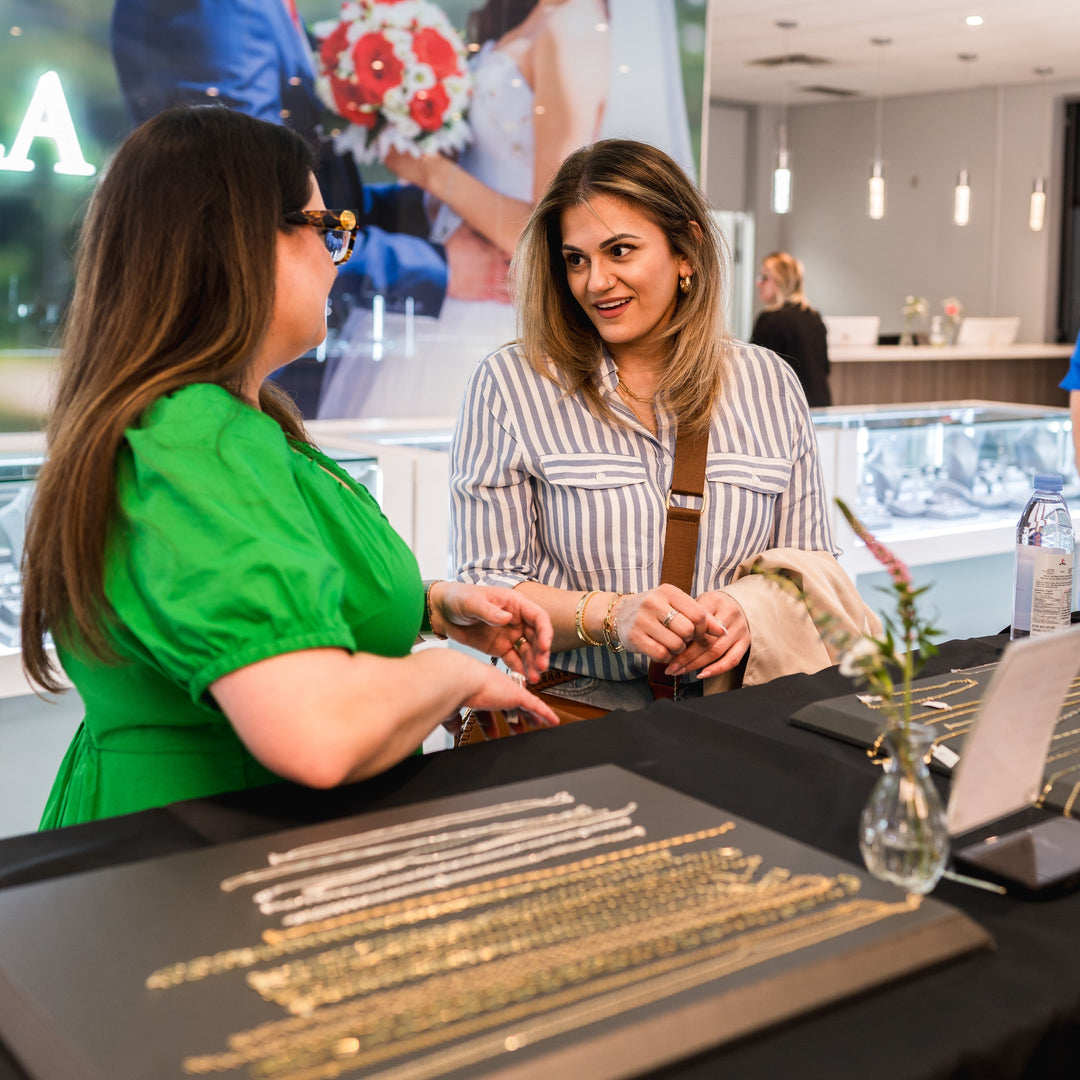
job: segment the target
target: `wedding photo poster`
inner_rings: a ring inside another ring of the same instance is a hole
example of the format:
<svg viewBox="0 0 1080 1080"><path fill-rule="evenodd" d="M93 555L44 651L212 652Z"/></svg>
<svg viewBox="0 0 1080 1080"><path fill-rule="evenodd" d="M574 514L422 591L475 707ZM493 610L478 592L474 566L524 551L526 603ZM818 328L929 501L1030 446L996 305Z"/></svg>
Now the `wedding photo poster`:
<svg viewBox="0 0 1080 1080"><path fill-rule="evenodd" d="M0 431L40 428L56 359L57 332L71 293L73 245L86 204L111 150L137 123L178 102L221 103L294 128L320 146L318 177L327 206L360 210L363 229L332 293L328 338L318 351L275 376L297 399L307 417L388 418L454 416L472 366L516 333L506 278L509 254L540 183L575 146L610 136L637 138L663 147L696 177L700 158L707 0L370 0L342 4L337 0L10 0L0 45L6 78L0 86L0 208L4 223L0 277L6 304L0 324ZM556 62L539 62L534 48L545 32L554 43ZM569 93L562 93L552 69L570 73Z"/></svg>

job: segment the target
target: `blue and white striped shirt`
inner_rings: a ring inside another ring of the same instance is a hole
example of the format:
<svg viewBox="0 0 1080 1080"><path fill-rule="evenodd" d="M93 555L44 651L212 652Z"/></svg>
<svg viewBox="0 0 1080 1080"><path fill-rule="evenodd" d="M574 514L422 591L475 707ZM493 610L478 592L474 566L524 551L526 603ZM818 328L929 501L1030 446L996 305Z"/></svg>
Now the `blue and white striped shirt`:
<svg viewBox="0 0 1080 1080"><path fill-rule="evenodd" d="M617 367L607 356L599 369L599 388L614 413L628 419L629 427L606 424L590 412L582 393L570 396L530 367L519 347L512 344L485 358L469 380L451 447L451 514L454 561L461 581L512 586L527 580L565 589L640 592L658 586L676 439L675 416L658 406L656 436L639 422L617 393ZM739 562L774 546L835 552L814 431L806 401L792 368L769 350L736 343L732 347L732 369L713 414L706 467L706 495L692 592L695 596L730 583ZM553 655L552 666L604 679L638 678L647 671L647 657L597 647Z"/></svg>

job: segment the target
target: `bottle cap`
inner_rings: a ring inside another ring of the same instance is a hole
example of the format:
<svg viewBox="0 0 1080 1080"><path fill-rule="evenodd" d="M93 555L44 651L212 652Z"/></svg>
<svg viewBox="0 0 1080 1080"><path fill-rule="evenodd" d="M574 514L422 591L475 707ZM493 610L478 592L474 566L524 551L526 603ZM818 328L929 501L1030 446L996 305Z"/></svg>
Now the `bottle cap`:
<svg viewBox="0 0 1080 1080"><path fill-rule="evenodd" d="M1034 490L1049 491L1061 491L1064 483L1063 476L1057 473L1036 473L1034 477L1033 486Z"/></svg>

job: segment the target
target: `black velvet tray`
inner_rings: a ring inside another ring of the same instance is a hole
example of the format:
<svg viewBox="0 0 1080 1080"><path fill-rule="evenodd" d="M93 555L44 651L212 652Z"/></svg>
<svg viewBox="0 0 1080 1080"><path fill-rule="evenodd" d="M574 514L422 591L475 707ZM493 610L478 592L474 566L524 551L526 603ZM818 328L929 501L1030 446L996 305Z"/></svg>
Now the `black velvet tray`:
<svg viewBox="0 0 1080 1080"><path fill-rule="evenodd" d="M12 889L0 893L0 1035L37 1080L156 1080L195 1075L279 1078L486 1076L629 1076L731 1040L989 944L989 936L967 916L933 899L910 898L845 862L615 766L605 765Z"/></svg>
<svg viewBox="0 0 1080 1080"><path fill-rule="evenodd" d="M935 744L929 767L948 777L959 762L966 735L975 721L977 708L997 665L993 663L916 680L913 684L913 719L935 731ZM1073 816L1080 815L1080 807L1075 807L1080 795L1080 679L1076 679L1061 708L1044 773L1044 789L1039 805ZM883 712L855 693L807 704L791 716L791 723L869 749L876 747L882 730ZM933 707L935 701L948 708Z"/></svg>

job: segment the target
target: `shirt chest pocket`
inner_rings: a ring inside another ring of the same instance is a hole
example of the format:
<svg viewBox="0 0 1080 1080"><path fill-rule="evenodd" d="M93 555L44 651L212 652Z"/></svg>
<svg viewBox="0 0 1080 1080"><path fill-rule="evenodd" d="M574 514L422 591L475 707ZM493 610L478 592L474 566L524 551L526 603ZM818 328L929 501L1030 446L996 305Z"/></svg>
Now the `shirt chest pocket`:
<svg viewBox="0 0 1080 1080"><path fill-rule="evenodd" d="M542 455L538 460L540 477L538 528L542 545L553 559L577 570L589 572L643 566L651 562L652 556L645 548L655 510L649 507L650 487L645 463L633 456L594 453Z"/></svg>
<svg viewBox="0 0 1080 1080"><path fill-rule="evenodd" d="M721 454L710 454L706 464L706 478L709 483L727 484L766 496L776 496L786 491L791 481L792 464L788 459L767 458L743 455Z"/></svg>
<svg viewBox="0 0 1080 1080"><path fill-rule="evenodd" d="M704 535L701 549L714 572L732 569L747 557L757 554L772 546L775 527L775 505L777 498L789 490L793 465L788 459L726 454L710 455L706 465L707 506L703 521Z"/></svg>

